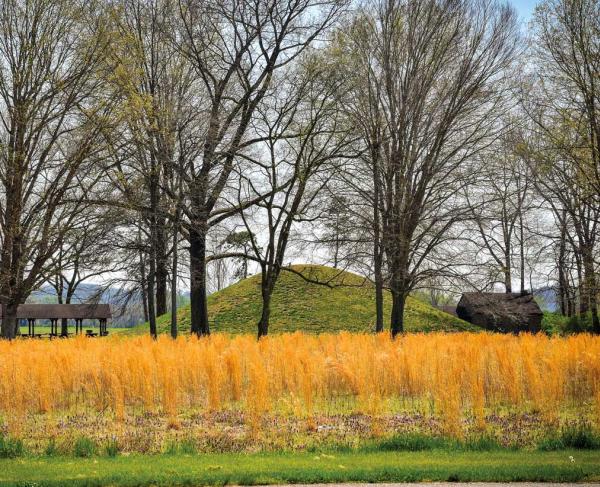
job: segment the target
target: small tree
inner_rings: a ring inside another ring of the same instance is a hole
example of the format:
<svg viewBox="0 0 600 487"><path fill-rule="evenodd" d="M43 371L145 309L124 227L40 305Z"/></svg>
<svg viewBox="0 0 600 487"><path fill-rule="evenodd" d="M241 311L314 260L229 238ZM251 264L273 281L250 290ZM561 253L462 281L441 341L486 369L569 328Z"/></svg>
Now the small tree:
<svg viewBox="0 0 600 487"><path fill-rule="evenodd" d="M312 213L315 201L331 176L331 163L344 155L351 141L341 119L334 95L339 86L335 83L325 83L323 79L324 72L317 57L309 56L299 68L288 71L285 85L280 84L278 90L288 95L261 111L261 126L260 131L264 131L264 158L253 160L258 172L244 185L250 194L242 195L242 200L261 199L253 209L254 223L263 227L260 231L253 229L253 225L245 211L240 214L247 229L253 254L261 269L262 312L258 324L258 338L268 334L271 298L279 276L284 266L284 260L294 225L300 221L314 221L315 217ZM268 192L265 198L259 197L266 188ZM263 234L266 238L264 242L259 239Z"/></svg>

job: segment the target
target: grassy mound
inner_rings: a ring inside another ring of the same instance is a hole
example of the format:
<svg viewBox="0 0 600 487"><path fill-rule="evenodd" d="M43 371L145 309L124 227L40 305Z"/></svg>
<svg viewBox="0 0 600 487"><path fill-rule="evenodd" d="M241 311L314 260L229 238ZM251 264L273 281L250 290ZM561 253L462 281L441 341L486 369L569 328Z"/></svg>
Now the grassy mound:
<svg viewBox="0 0 600 487"><path fill-rule="evenodd" d="M292 268L307 278L323 284L312 283L291 272L283 271L276 286L272 300L270 333L279 333L299 331L314 333L346 331L357 332L366 332L374 330L375 316L375 298L373 285L361 276L329 267L312 265L297 265ZM255 275L213 294L208 298L209 314L213 331L233 333L254 333L261 312L260 275ZM414 298L408 298L405 327L407 331L457 331L480 330L474 326ZM190 329L190 311L188 306L178 309L178 324L181 333ZM159 332L169 332L170 315L163 315L158 320ZM391 307L391 297L386 290L384 310L386 327L388 326ZM145 332L148 325L142 325L139 329Z"/></svg>

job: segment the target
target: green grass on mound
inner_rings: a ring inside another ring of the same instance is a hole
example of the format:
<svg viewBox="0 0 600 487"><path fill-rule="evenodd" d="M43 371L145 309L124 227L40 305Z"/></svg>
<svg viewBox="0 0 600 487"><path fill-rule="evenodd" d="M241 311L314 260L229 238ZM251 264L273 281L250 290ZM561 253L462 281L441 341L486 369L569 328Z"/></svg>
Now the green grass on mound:
<svg viewBox="0 0 600 487"><path fill-rule="evenodd" d="M310 279L324 284L314 284L291 272L283 271L276 286L272 301L270 333L279 333L301 331L309 333L317 333L347 331L354 332L368 332L374 330L375 320L375 297L373 285L361 276L329 267L313 265L297 265L292 268ZM261 313L260 275L255 275L211 295L208 299L210 320L215 320L213 331L233 333L256 333L256 325ZM405 330L410 331L476 331L481 329L409 296L405 316ZM188 306L178 310L179 331L186 332L190 327L190 311ZM391 296L386 290L384 307L385 313L385 325L389 327L389 319L391 308ZM164 315L158 319L159 332L169 331L170 315ZM137 330L147 331L147 324Z"/></svg>
<svg viewBox="0 0 600 487"><path fill-rule="evenodd" d="M524 452L519 451L483 452L458 452L441 450L424 452L348 452L320 453L208 454L204 455L186 454L146 456L141 455L81 458L59 457L36 457L13 460L0 460L0 485L73 486L117 486L244 485L300 483L362 482L477 481L538 481L565 482L592 481L600 479L600 453L596 451Z"/></svg>

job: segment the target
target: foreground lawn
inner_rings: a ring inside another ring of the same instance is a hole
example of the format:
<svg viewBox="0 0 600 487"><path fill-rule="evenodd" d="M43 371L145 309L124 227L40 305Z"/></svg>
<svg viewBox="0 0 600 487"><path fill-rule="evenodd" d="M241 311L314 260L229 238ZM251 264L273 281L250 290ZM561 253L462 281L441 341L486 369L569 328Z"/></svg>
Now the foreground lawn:
<svg viewBox="0 0 600 487"><path fill-rule="evenodd" d="M143 456L139 455L83 458L65 457L43 458L29 457L12 460L0 460L0 485L102 486L175 485L275 484L280 483L420 481L543 481L568 482L600 480L600 451L564 451L550 452L526 451L458 452L436 450L424 452L384 452L244 454L168 455Z"/></svg>

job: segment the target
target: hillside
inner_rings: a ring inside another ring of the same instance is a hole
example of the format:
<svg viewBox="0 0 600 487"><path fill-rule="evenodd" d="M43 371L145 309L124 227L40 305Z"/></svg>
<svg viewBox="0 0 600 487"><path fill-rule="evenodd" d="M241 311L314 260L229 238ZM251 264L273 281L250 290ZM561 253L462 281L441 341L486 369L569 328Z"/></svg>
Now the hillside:
<svg viewBox="0 0 600 487"><path fill-rule="evenodd" d="M273 295L270 333L292 332L300 330L311 333L346 331L365 332L373 330L375 319L373 286L358 275L323 266L302 265L293 267L312 280L329 284L333 287L306 282L301 276L283 271ZM261 309L260 290L260 275L255 275L211 295L208 300L210 319L217 322L212 324L212 330L233 333L255 333ZM406 311L406 331L435 331L479 330L480 329L414 298L409 298ZM178 309L179 330L185 332L190 328L190 311L188 306ZM164 315L158 319L159 332L169 332L170 315ZM389 293L385 294L385 322L388 327L391 304ZM138 330L147 331L147 325L141 325Z"/></svg>

